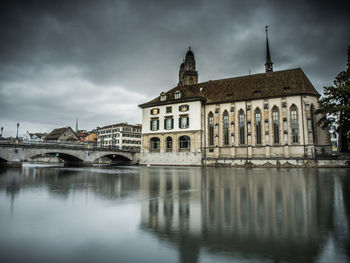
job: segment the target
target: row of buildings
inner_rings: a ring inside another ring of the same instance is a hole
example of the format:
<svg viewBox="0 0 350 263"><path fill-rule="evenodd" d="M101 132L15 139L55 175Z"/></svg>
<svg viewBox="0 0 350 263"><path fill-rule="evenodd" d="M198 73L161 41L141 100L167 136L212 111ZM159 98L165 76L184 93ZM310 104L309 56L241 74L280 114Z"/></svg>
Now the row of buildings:
<svg viewBox="0 0 350 263"><path fill-rule="evenodd" d="M25 143L51 142L68 143L86 143L95 145L99 147L105 147L117 149L132 150L141 150L141 125L132 125L125 123L120 123L118 124L110 125L102 127L98 127L92 131L80 130L73 131L72 127L64 127L55 129L49 133L30 133L27 131L21 140Z"/></svg>

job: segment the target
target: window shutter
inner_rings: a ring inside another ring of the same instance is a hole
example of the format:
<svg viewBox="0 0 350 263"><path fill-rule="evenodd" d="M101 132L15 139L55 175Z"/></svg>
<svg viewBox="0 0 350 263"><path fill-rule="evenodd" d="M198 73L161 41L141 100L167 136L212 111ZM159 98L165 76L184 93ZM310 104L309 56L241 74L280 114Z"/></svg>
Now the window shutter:
<svg viewBox="0 0 350 263"><path fill-rule="evenodd" d="M152 120L150 120L150 130L154 130L152 128Z"/></svg>
<svg viewBox="0 0 350 263"><path fill-rule="evenodd" d="M189 117L186 117L187 127L189 127Z"/></svg>
<svg viewBox="0 0 350 263"><path fill-rule="evenodd" d="M173 130L174 126L174 119L172 117L171 122L171 127Z"/></svg>
<svg viewBox="0 0 350 263"><path fill-rule="evenodd" d="M164 130L167 129L166 125L167 119L164 119Z"/></svg>
<svg viewBox="0 0 350 263"><path fill-rule="evenodd" d="M159 130L159 120L157 120L157 130Z"/></svg>
<svg viewBox="0 0 350 263"><path fill-rule="evenodd" d="M181 106L179 106L179 111L181 111Z"/></svg>
<svg viewBox="0 0 350 263"><path fill-rule="evenodd" d="M181 116L179 119L179 128L181 128Z"/></svg>
<svg viewBox="0 0 350 263"><path fill-rule="evenodd" d="M151 108L150 113L152 116L152 110Z"/></svg>

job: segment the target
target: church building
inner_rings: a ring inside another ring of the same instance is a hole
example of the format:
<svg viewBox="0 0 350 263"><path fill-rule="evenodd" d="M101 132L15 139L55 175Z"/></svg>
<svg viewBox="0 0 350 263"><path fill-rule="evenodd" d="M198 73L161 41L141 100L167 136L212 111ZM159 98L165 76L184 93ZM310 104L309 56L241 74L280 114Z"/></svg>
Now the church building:
<svg viewBox="0 0 350 263"><path fill-rule="evenodd" d="M138 106L142 108L142 147L140 155L140 164L161 165L212 165L216 164L239 165L250 163L261 165L288 163L298 165L301 161L310 160L330 150L330 144L327 132L316 126L316 117L314 113L320 96L301 68L274 71L270 53L268 39L266 30L266 60L264 73L214 80L198 83L198 75L194 53L189 47L179 71L179 81L176 87L162 93L154 99Z"/></svg>

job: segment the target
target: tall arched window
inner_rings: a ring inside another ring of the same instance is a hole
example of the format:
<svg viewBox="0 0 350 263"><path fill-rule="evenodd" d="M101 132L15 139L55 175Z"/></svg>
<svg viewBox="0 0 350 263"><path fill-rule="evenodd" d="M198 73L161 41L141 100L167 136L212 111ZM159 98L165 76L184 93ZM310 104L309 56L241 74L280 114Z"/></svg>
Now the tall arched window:
<svg viewBox="0 0 350 263"><path fill-rule="evenodd" d="M182 150L189 150L190 148L190 137L188 136L181 136L179 139L179 149Z"/></svg>
<svg viewBox="0 0 350 263"><path fill-rule="evenodd" d="M245 118L243 110L241 109L239 112L239 119L240 135L240 144L245 144L245 135L244 131L245 127Z"/></svg>
<svg viewBox="0 0 350 263"><path fill-rule="evenodd" d="M292 139L293 143L298 143L298 124L297 111L297 107L294 105L292 105L290 109L291 115L291 123L292 135Z"/></svg>
<svg viewBox="0 0 350 263"><path fill-rule="evenodd" d="M150 139L150 150L156 152L160 150L160 139L158 137L154 137Z"/></svg>
<svg viewBox="0 0 350 263"><path fill-rule="evenodd" d="M212 146L214 145L214 119L213 114L214 113L210 112L208 117L209 131L209 145Z"/></svg>
<svg viewBox="0 0 350 263"><path fill-rule="evenodd" d="M277 106L273 107L272 115L273 119L273 129L274 139L274 143L279 143L279 112L277 107L275 107Z"/></svg>
<svg viewBox="0 0 350 263"><path fill-rule="evenodd" d="M171 137L169 135L166 139L166 150L167 152L171 152L173 147L173 141Z"/></svg>
<svg viewBox="0 0 350 263"><path fill-rule="evenodd" d="M260 144L262 143L261 136L261 114L260 109L256 109L255 114L255 120L256 136L256 144Z"/></svg>
<svg viewBox="0 0 350 263"><path fill-rule="evenodd" d="M229 116L227 111L225 110L223 114L223 129L224 141L224 145L229 145Z"/></svg>
<svg viewBox="0 0 350 263"><path fill-rule="evenodd" d="M316 136L315 127L315 114L314 116L315 108L313 104L312 104L310 109L311 115L311 128L313 143L316 144L316 140L317 140Z"/></svg>

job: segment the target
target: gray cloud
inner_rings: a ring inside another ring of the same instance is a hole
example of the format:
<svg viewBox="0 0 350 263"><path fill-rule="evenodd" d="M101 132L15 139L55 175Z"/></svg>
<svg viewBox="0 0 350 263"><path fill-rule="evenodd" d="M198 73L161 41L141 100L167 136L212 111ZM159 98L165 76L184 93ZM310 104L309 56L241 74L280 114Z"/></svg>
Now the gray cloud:
<svg viewBox="0 0 350 263"><path fill-rule="evenodd" d="M269 24L270 45L275 70L298 67L302 67L320 93L323 87L331 84L335 75L346 66L346 49L350 42L350 29L349 3L340 1L228 1L124 1L10 1L1 3L0 30L0 125L5 127L5 135L14 135L16 122L20 121L22 134L28 129L32 131L74 124L76 116L80 119L81 128L91 129L97 126L123 121L134 123L141 121L141 113L137 105L176 85L178 68L189 44L195 52L200 81L248 74L249 69L252 73L263 72L265 53L264 25Z"/></svg>

